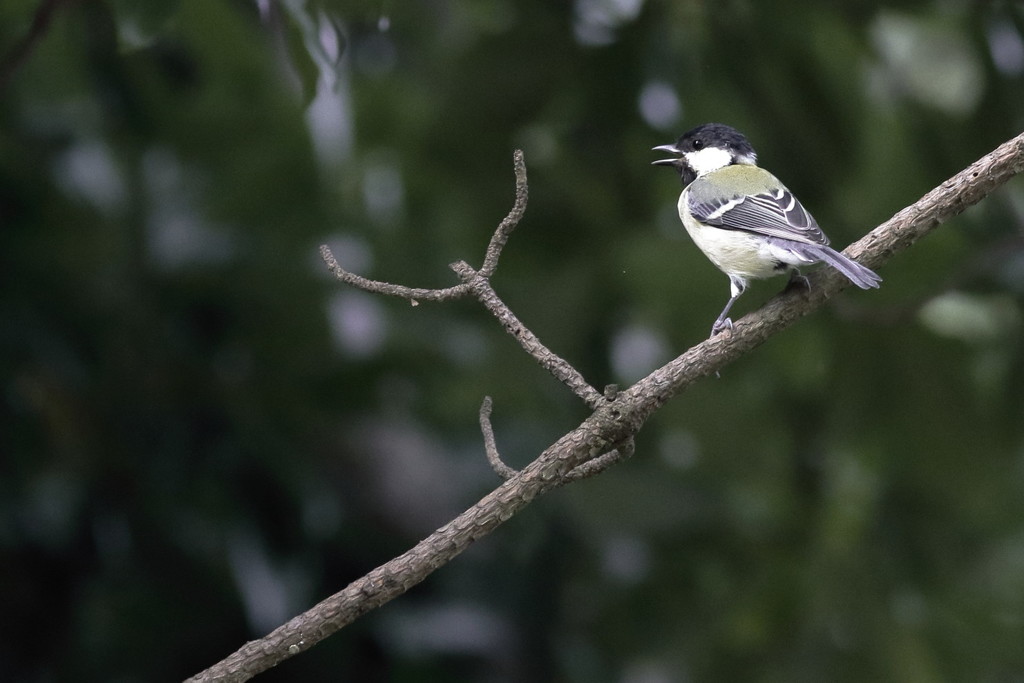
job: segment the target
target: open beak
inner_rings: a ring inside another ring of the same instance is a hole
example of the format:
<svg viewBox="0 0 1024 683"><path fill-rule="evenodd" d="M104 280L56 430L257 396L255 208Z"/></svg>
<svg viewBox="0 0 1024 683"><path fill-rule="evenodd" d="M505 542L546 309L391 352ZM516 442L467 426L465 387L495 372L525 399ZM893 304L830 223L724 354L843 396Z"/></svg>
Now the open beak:
<svg viewBox="0 0 1024 683"><path fill-rule="evenodd" d="M677 167L685 163L679 151L674 144L668 144L657 146L652 148L652 151L660 151L674 154L679 156L669 159L664 159L653 161L651 165L662 165L675 166Z"/></svg>

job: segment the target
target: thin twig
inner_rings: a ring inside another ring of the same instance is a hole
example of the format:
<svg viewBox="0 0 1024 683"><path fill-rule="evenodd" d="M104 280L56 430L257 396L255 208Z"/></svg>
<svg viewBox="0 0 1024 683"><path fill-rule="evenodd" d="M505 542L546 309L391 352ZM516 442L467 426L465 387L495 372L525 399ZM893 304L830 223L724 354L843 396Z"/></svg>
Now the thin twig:
<svg viewBox="0 0 1024 683"><path fill-rule="evenodd" d="M369 292L408 299L413 305L422 300L441 302L461 298L469 292L468 287L462 284L447 288L439 289L413 288L386 282L371 280L347 271L340 265L327 245L321 245L320 250L321 256L330 271L341 281L349 285Z"/></svg>
<svg viewBox="0 0 1024 683"><path fill-rule="evenodd" d="M463 260L449 265L469 288L475 297L497 318L504 328L520 345L528 354L560 381L566 385L592 409L596 409L604 400L600 392L593 388L573 366L543 345L534 333L521 323L517 317L497 295L491 286L489 280L475 271Z"/></svg>
<svg viewBox="0 0 1024 683"><path fill-rule="evenodd" d="M483 401L479 413L480 426L483 436L487 458L493 470L501 477L506 480L516 475L517 471L504 463L497 448L496 441L490 419L492 411L492 400L490 396L486 396Z"/></svg>
<svg viewBox="0 0 1024 683"><path fill-rule="evenodd" d="M528 194L527 174L524 156L522 150L516 150L514 154L514 170L516 178L516 195L514 204L508 215L502 221L493 235L487 248L484 261L478 272L485 278L490 278L496 270L501 253L511 233L516 227L524 215L527 206Z"/></svg>
<svg viewBox="0 0 1024 683"><path fill-rule="evenodd" d="M633 437L628 437L616 448L593 459L583 463L568 472L560 482L560 486L598 474L616 464L632 457L635 451L635 443Z"/></svg>

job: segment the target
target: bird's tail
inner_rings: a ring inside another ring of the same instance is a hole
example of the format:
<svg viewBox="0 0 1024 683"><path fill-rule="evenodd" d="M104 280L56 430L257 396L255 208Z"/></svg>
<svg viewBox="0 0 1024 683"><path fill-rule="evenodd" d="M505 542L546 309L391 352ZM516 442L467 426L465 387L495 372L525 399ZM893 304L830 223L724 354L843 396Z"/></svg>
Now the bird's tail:
<svg viewBox="0 0 1024 683"><path fill-rule="evenodd" d="M857 286L863 289L878 288L882 278L873 271L827 246L821 245L801 245L808 256L812 256L830 265L838 270Z"/></svg>

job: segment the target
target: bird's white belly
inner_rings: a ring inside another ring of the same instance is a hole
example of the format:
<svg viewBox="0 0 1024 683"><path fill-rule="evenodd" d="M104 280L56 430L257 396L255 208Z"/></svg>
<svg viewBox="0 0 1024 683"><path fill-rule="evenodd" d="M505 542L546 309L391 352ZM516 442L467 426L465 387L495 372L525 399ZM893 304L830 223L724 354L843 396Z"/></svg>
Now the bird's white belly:
<svg viewBox="0 0 1024 683"><path fill-rule="evenodd" d="M727 274L747 278L765 278L780 274L779 261L789 261L780 257L765 238L750 232L701 226L683 210L685 199L680 198L680 217L689 235L701 251L721 270Z"/></svg>

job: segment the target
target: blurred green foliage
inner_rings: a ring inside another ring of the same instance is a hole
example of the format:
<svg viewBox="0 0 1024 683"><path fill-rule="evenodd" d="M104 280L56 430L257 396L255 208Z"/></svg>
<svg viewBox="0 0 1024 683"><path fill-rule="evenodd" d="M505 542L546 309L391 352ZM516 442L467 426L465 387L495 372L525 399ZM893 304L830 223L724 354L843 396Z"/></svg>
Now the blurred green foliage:
<svg viewBox="0 0 1024 683"><path fill-rule="evenodd" d="M727 282L688 241L674 216L678 179L650 166L651 148L708 119L737 125L841 247L1023 128L1024 16L1019 3L849 3L637 0L360 2L213 1L59 3L0 94L0 670L14 682L179 680L209 665L413 544L498 483L485 461L475 415L483 395L494 395L497 438L508 462L521 466L586 415L583 406L536 366L474 302L413 306L347 289L328 278L315 247L328 242L343 265L367 276L422 287L454 284L448 262L475 262L513 199L512 149L524 148L530 173L531 206L505 252L493 284L524 322L597 385L632 382L702 338L728 295ZM262 677L267 680L452 681L1010 681L1024 677L1024 186L1017 179L882 269L882 290L850 293L667 405L642 432L633 461L547 497L402 598ZM36 2L0 4L0 55L9 55L30 34ZM781 289L782 282L758 284L737 304L742 315Z"/></svg>

